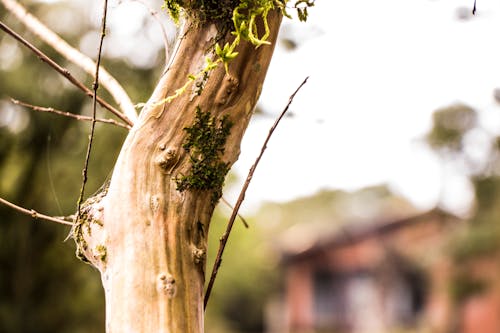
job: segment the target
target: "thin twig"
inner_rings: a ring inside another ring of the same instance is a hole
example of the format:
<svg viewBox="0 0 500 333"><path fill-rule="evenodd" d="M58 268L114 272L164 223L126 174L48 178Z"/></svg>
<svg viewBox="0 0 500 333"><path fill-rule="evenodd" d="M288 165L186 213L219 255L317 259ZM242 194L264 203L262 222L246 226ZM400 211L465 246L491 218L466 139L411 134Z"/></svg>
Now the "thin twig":
<svg viewBox="0 0 500 333"><path fill-rule="evenodd" d="M206 308L218 271L222 261L222 256L235 220L239 209L245 197L246 191L251 181L256 168L262 157L267 147L267 145L275 129L288 110L295 96L302 87L307 82L308 78L307 76L304 80L290 97L286 106L271 128L258 156L250 169L245 182L242 188L225 231L220 240L220 245L218 251L212 270L211 275L204 298L204 307Z"/></svg>
<svg viewBox="0 0 500 333"><path fill-rule="evenodd" d="M234 210L234 206L229 203L224 197L221 197L221 201L226 205L232 210ZM245 227L246 228L248 229L249 227L249 225L245 219L238 213L238 215L237 215L240 219Z"/></svg>
<svg viewBox="0 0 500 333"><path fill-rule="evenodd" d="M87 179L88 168L92 147L95 129L96 120L97 104L97 92L99 85L99 73L102 49L104 39L106 31L106 27L107 11L108 1L104 0L103 14L102 18L101 33L98 50L95 72L95 80L93 84L93 111L92 116L91 127L84 166L82 173L82 184L79 198L77 204L77 221L81 219L81 206L83 201Z"/></svg>
<svg viewBox="0 0 500 333"><path fill-rule="evenodd" d="M81 68L90 75L94 75L95 69L95 64L93 60L70 45L63 39L32 15L20 4L16 1L12 0L0 0L4 5L8 11L12 14L32 32L43 41L49 45L66 59ZM100 81L102 85L110 94L128 119L135 123L137 117L137 113L133 104L125 90L113 76L102 67L99 72L101 77Z"/></svg>
<svg viewBox="0 0 500 333"><path fill-rule="evenodd" d="M84 85L73 76L67 69L63 68L37 48L0 21L0 28L25 46L30 50L36 54L39 58L41 60L50 66L62 75L74 85L85 93L89 97L93 98L93 92ZM126 123L131 126L133 125L132 121L126 117L123 113L116 109L108 103L101 98L97 96L97 102L102 106L107 109L121 119Z"/></svg>
<svg viewBox="0 0 500 333"><path fill-rule="evenodd" d="M11 98L11 102L14 104L26 107L31 109L35 111L42 112L52 113L63 116L72 118L83 121L92 121L93 119L92 117L80 115L76 114L55 109L51 107L45 107L37 106L30 104ZM111 119L107 119L97 118L95 122L99 122L114 125L125 128L129 130L131 129L131 126Z"/></svg>
<svg viewBox="0 0 500 333"><path fill-rule="evenodd" d="M36 219L40 219L61 224L69 225L73 225L73 223L68 221L67 221L57 218L49 216L39 213L33 209L29 210L14 204L4 199L0 198L0 203L1 203L16 210L32 217Z"/></svg>

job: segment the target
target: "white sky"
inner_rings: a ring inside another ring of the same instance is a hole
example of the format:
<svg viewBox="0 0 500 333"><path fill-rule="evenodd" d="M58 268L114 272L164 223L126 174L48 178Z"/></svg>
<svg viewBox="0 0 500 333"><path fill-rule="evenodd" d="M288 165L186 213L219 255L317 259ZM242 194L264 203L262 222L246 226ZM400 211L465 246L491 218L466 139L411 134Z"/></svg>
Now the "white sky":
<svg viewBox="0 0 500 333"><path fill-rule="evenodd" d="M276 115L284 108L289 97L307 75L311 78L297 96L291 108L294 116L283 121L275 132L247 193L244 206L250 209L263 201L283 201L312 194L321 189L355 189L384 182L422 208L431 208L442 193L446 205L459 211L466 208L472 197L470 185L449 168L443 170L438 159L423 145L422 138L431 126L431 114L438 108L460 101L486 113L488 126L499 128L500 112L493 99L493 90L500 85L500 2L496 0L478 0L478 14L467 20L457 20L458 8L463 7L465 15L472 9L473 0L382 0L352 0L344 1L318 0L310 12L309 22L284 21L283 34L297 39L300 47L291 53L278 45L261 98L261 106L274 117L255 118L248 130L243 143L240 159L233 168L243 181L261 146ZM233 193L227 195L232 202L237 195ZM443 187L443 174L447 185Z"/></svg>

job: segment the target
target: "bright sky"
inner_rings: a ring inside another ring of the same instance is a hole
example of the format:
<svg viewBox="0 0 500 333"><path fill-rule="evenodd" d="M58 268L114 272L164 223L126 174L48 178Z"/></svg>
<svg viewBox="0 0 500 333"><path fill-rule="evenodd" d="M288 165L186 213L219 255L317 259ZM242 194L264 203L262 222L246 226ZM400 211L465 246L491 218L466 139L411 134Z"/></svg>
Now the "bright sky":
<svg viewBox="0 0 500 333"><path fill-rule="evenodd" d="M430 129L432 111L455 102L463 102L485 113L486 125L494 129L500 128L500 111L493 98L493 90L500 86L500 2L496 0L478 0L478 14L465 20L458 20L459 14L468 15L473 6L473 0L385 0L381 1L365 0L334 1L318 0L310 12L310 20L306 24L288 20L284 22L282 35L296 40L300 47L291 53L278 45L261 98L261 106L273 116L255 118L244 139L241 156L234 169L243 181L258 152L276 115L284 108L289 97L307 75L311 78L297 96L291 108L294 116L283 121L275 132L247 193L244 206L251 209L263 201L284 201L315 193L321 189L340 189L353 190L365 186L386 183L422 208L431 208L442 193L446 205L460 211L466 208L472 197L470 185L449 168L443 169L438 160L424 145L422 137ZM235 195L227 194L233 202Z"/></svg>

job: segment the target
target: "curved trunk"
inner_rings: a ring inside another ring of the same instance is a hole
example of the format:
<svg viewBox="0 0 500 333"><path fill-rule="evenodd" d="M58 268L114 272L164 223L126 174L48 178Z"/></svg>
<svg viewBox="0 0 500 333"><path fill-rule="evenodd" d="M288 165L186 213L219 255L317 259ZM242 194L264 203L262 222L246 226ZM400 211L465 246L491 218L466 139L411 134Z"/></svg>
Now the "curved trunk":
<svg viewBox="0 0 500 333"><path fill-rule="evenodd" d="M271 59L282 15L276 10L268 15L271 45L258 48L244 41L237 48L238 56L230 62L228 73L222 65L207 74L198 75L197 80L189 81L188 75L201 73L206 64L206 57L215 58L213 50L217 40L221 46L232 36L221 36L214 24L198 25L189 21L185 23L174 57L137 122L124 143L107 193L93 213L94 223L90 224L83 235L83 254L100 270L106 297L106 333L140 332L203 332L203 293L207 239L210 221L215 204L220 195L220 189L217 182L196 183L195 164L207 163L205 148L185 144L190 141L213 139L212 150L224 173L237 159L241 140L261 91L266 72ZM232 123L225 145L219 136L223 136L224 118ZM191 82L184 91L173 98L166 98L176 95L176 91L187 83ZM213 176L211 169L201 176L202 181Z"/></svg>

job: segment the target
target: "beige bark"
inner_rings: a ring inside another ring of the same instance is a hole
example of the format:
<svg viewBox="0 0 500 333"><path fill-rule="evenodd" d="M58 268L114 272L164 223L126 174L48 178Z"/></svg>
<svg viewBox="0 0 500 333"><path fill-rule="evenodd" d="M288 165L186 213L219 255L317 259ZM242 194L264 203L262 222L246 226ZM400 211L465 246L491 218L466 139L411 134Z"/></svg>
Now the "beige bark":
<svg viewBox="0 0 500 333"><path fill-rule="evenodd" d="M222 38L214 25L185 23L174 58L126 140L116 164L108 192L100 202L94 204L86 211L96 222L83 229L84 255L100 270L106 297L106 333L141 332L163 332L178 333L203 332L203 290L205 274L205 259L209 226L214 207L211 190L192 190L178 191L175 178L188 172L191 165L189 154L182 146L186 138L185 128L192 125L197 107L218 118L227 115L233 124L222 159L232 165L238 158L240 143L260 93L276 40L282 15L275 10L268 15L271 46L265 45L258 48L244 41L237 48L239 54L229 65L229 73L221 66L209 73L202 92L199 96L194 93L197 88L195 84L190 85L183 93L169 102L160 102L186 84L188 75L199 73L205 66L205 57L214 58L213 50L216 39L222 45L231 38L230 34Z"/></svg>

